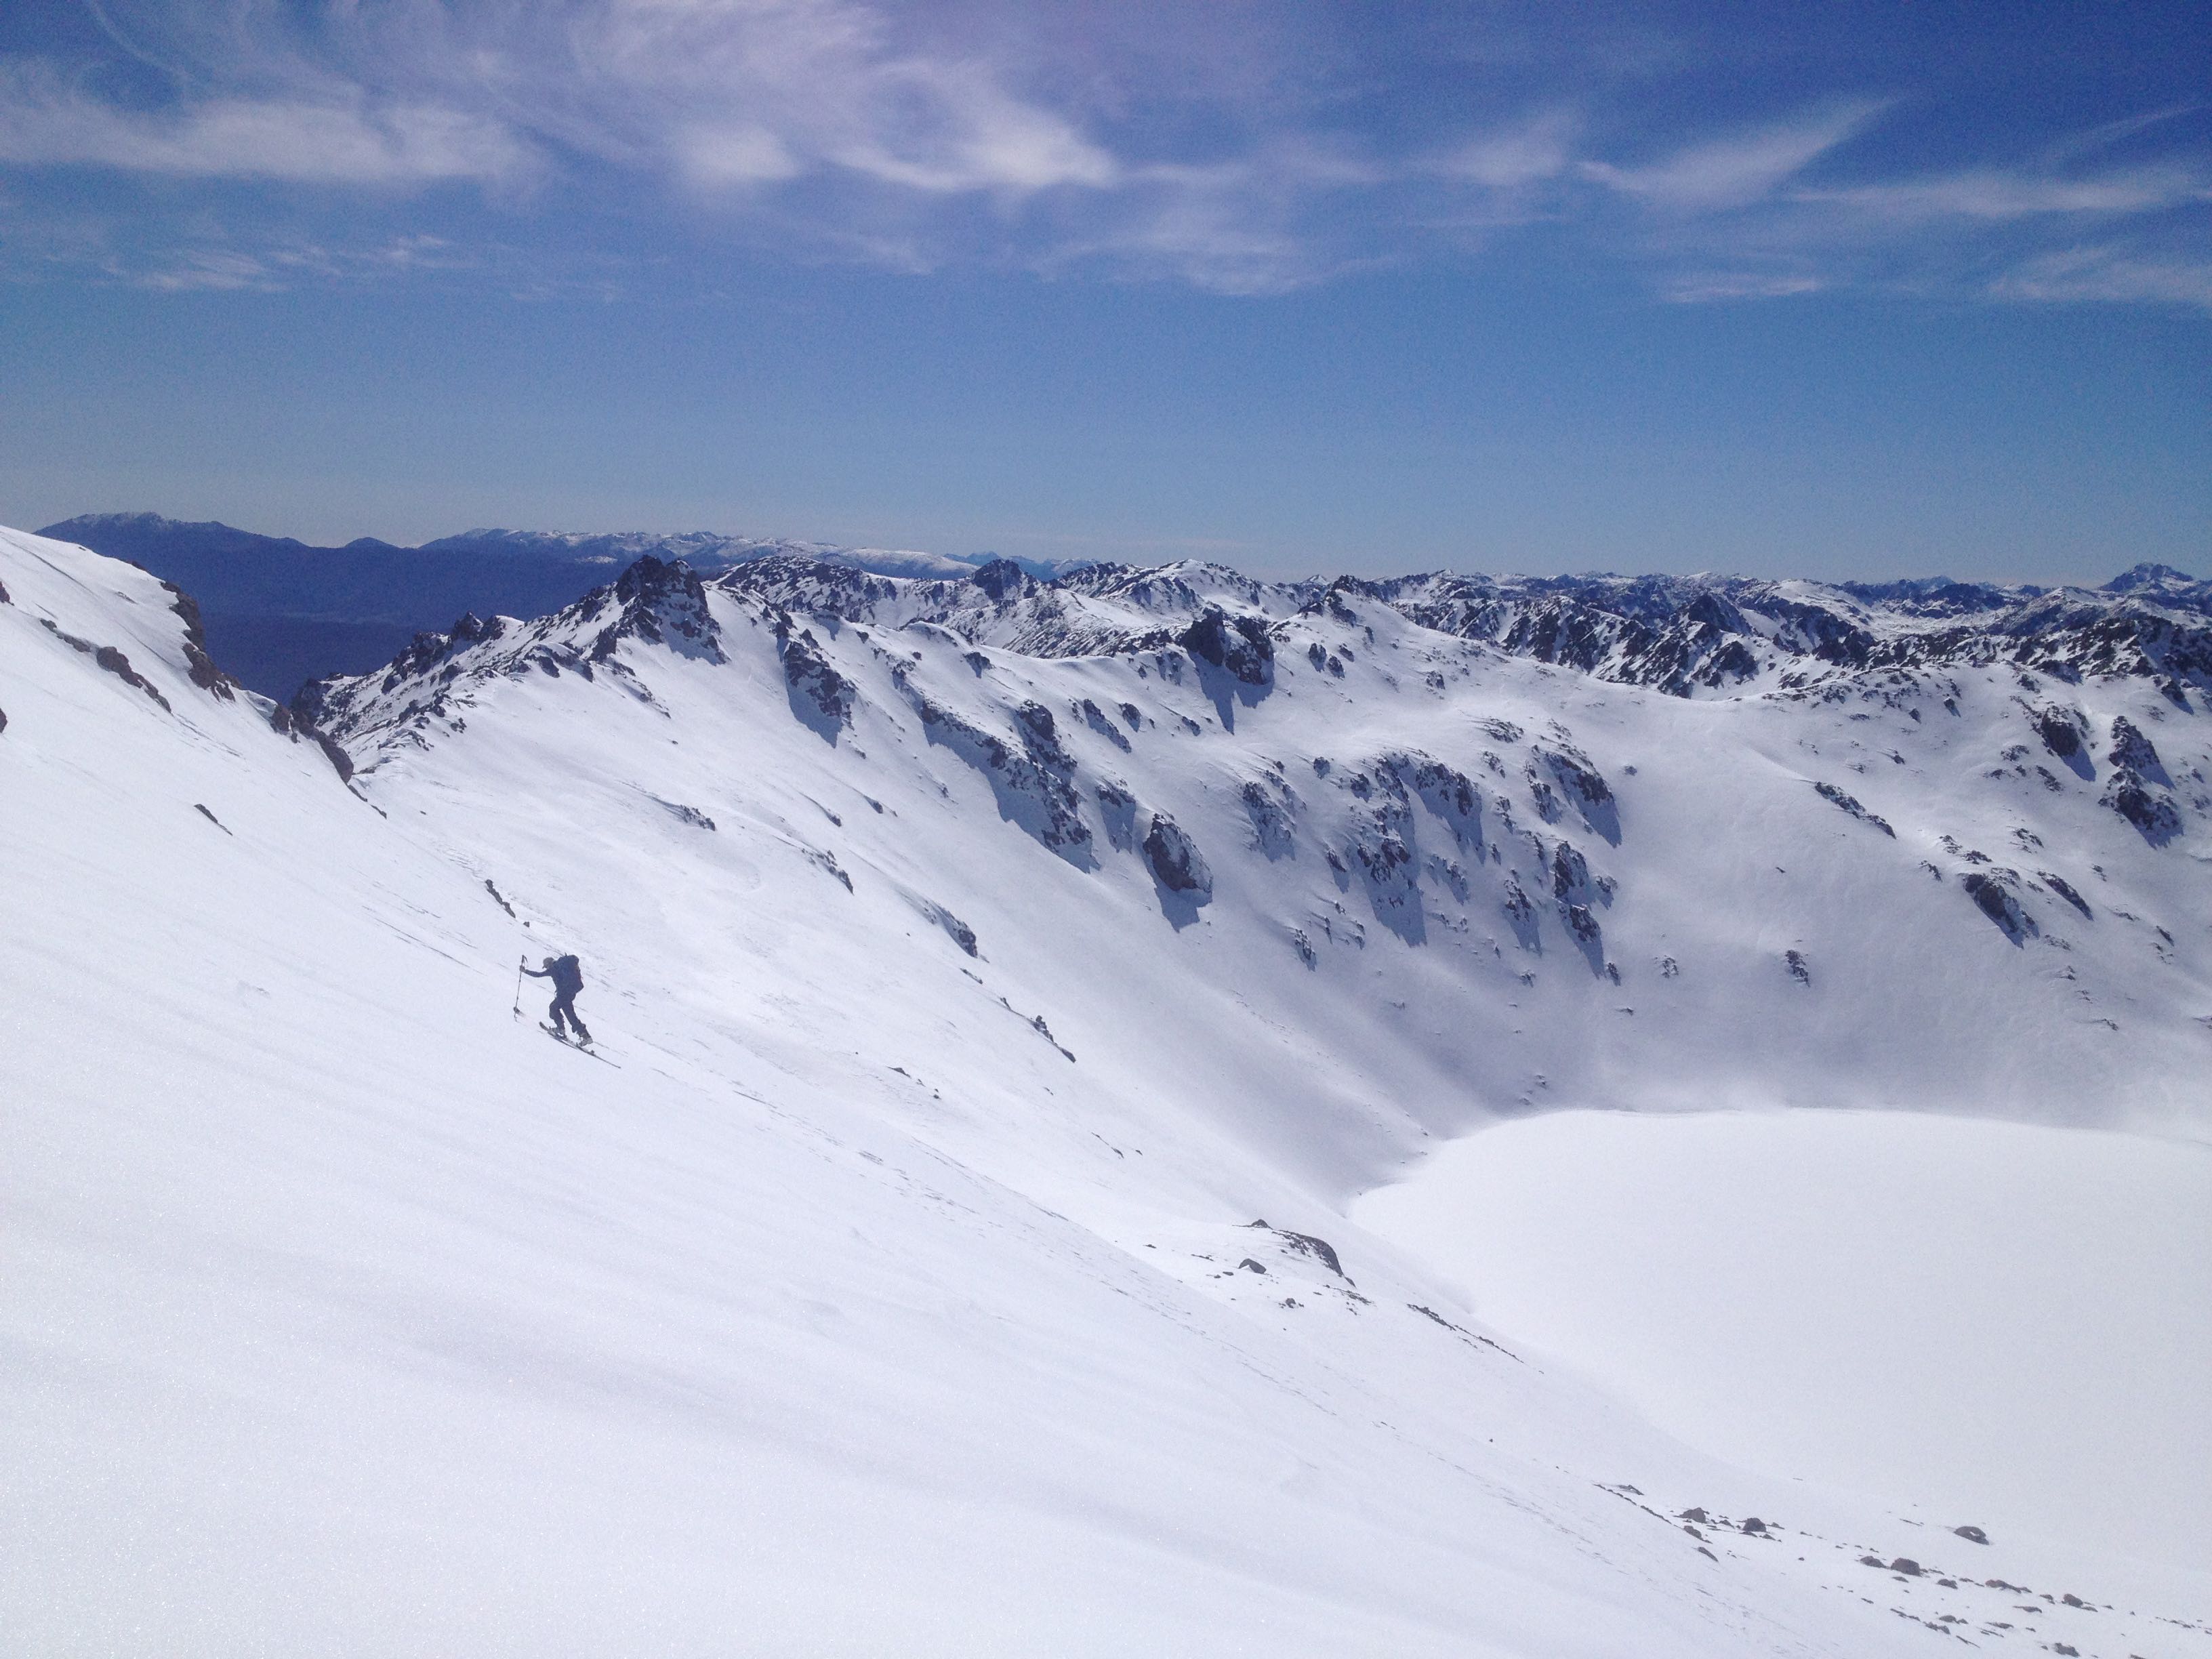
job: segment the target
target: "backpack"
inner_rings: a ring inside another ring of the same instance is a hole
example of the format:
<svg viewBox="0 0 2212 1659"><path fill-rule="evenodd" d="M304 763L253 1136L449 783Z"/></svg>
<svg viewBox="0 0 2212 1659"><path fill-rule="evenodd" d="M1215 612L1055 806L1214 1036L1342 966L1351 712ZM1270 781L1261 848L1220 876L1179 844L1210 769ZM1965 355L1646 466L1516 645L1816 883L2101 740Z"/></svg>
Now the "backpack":
<svg viewBox="0 0 2212 1659"><path fill-rule="evenodd" d="M579 960L574 954L559 957L553 964L552 976L557 987L571 994L580 992L585 986Z"/></svg>

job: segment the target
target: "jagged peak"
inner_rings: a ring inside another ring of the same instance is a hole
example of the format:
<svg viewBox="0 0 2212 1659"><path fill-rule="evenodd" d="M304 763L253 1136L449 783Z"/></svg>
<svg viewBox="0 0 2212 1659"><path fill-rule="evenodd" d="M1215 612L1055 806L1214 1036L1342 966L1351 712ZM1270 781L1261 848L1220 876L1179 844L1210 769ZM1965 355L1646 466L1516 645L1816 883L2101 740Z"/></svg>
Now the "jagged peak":
<svg viewBox="0 0 2212 1659"><path fill-rule="evenodd" d="M2197 586L2199 579L2170 565L2145 562L2136 564L2103 585L2104 592L2130 592L2146 588L2174 586Z"/></svg>
<svg viewBox="0 0 2212 1659"><path fill-rule="evenodd" d="M993 560L975 569L968 580L994 599L1003 601L1008 594L1025 592L1036 580L1013 562L1001 558Z"/></svg>

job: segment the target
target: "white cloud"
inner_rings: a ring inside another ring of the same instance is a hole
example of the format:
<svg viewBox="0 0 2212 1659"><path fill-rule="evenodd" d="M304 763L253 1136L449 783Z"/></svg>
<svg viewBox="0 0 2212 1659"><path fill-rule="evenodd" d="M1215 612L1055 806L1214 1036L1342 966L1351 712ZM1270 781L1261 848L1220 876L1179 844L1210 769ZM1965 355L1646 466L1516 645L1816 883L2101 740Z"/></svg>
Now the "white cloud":
<svg viewBox="0 0 2212 1659"><path fill-rule="evenodd" d="M2099 234L2212 200L2212 169L2189 155L2176 109L2111 122L2012 157L1899 178L1869 137L1892 101L1827 102L1764 125L1705 131L1650 153L1591 137L1680 118L1682 59L1655 60L1635 85L1531 70L1432 107L1391 106L1403 64L1361 62L1352 30L1294 7L1191 8L1177 0L1118 0L1112 9L1035 7L1011 0L402 0L230 1L220 8L102 0L131 65L116 82L0 58L0 167L80 168L385 191L464 180L509 197L517 184L544 184L526 210L586 227L611 199L635 225L641 206L792 258L861 262L911 272L973 265L1181 281L1228 293L1281 292L1360 269L1506 248L1516 226L1546 222L1594 258L1640 268L1660 297L1713 303L1896 280L2008 298L2086 277L2027 264L2100 216ZM141 257L183 286L282 280L301 271L264 252L270 271ZM2101 278L2114 298L2187 287L2188 259ZM347 247L422 224L330 222L311 233ZM337 262L343 273L452 266L428 251L411 260ZM119 102L103 88L168 86L159 109ZM172 246L205 245L187 210L173 210ZM501 240L453 216L435 222L475 244Z"/></svg>
<svg viewBox="0 0 2212 1659"><path fill-rule="evenodd" d="M2147 256L2110 246L2083 246L2054 252L2029 259L1991 284L1990 292L1999 298L2050 302L2159 303L2189 306L2212 311L2212 259L2186 259Z"/></svg>
<svg viewBox="0 0 2212 1659"><path fill-rule="evenodd" d="M751 185L836 171L927 196L995 191L1023 195L1063 186L1109 188L1121 172L1115 155L1084 133L1077 118L1017 88L1005 67L981 58L895 41L884 15L848 0L615 0L615 4L574 9L564 33L574 72L555 76L567 131L585 147L669 157L694 182Z"/></svg>
<svg viewBox="0 0 2212 1659"><path fill-rule="evenodd" d="M1807 273L1722 272L1683 273L1668 279L1664 285L1665 298L1674 303L1695 304L1799 296L1820 291L1828 286L1820 277Z"/></svg>
<svg viewBox="0 0 2212 1659"><path fill-rule="evenodd" d="M1578 122L1571 112L1558 111L1547 113L1518 128L1488 133L1468 141L1438 158L1435 169L1442 175L1497 191L1516 191L1561 176L1570 167Z"/></svg>
<svg viewBox="0 0 2212 1659"><path fill-rule="evenodd" d="M1066 185L1106 189L1117 183L1122 170L1112 155L1085 137L1067 119L1014 97L973 70L907 63L878 71L878 91L907 96L909 112L905 119L862 118L850 137L824 146L828 161L886 183L934 194L996 190L1024 194Z"/></svg>
<svg viewBox="0 0 2212 1659"><path fill-rule="evenodd" d="M171 115L127 112L84 96L36 67L0 64L0 161L31 166L87 165L175 175L273 179L295 183L376 185L415 185L444 179L507 180L532 166L532 149L507 128L481 115L427 104L398 103L379 108L360 95L339 102L228 98L210 100Z"/></svg>
<svg viewBox="0 0 2212 1659"><path fill-rule="evenodd" d="M1862 131L1881 106L1863 103L1832 109L1801 119L1690 145L1658 161L1638 167L1623 167L1596 161L1582 163L1582 175L1613 190L1662 207L1682 210L1714 210L1740 206L1764 198L1814 161Z"/></svg>
<svg viewBox="0 0 2212 1659"><path fill-rule="evenodd" d="M2212 189L2201 174L2172 167L2140 169L2087 178L2043 177L1988 170L1965 172L1935 178L1794 192L1800 201L1826 203L1901 219L1952 217L2000 221L2046 215L2087 214L2120 215L2155 211L2195 201L2212 201Z"/></svg>
<svg viewBox="0 0 2212 1659"><path fill-rule="evenodd" d="M180 255L162 267L131 276L127 279L135 285L161 291L234 290L276 291L285 286L278 275L259 258L232 251L204 251Z"/></svg>
<svg viewBox="0 0 2212 1659"><path fill-rule="evenodd" d="M791 179L804 172L804 166L777 135L758 125L702 125L673 132L671 145L683 171L696 181L710 185L754 185Z"/></svg>
<svg viewBox="0 0 2212 1659"><path fill-rule="evenodd" d="M1316 249L1286 227L1270 224L1237 202L1179 192L1170 194L1116 224L1066 239L1036 263L1050 270L1095 264L1119 275L1145 278L1168 275L1215 293L1247 295L1284 292L1310 285L1335 272L1322 264Z"/></svg>

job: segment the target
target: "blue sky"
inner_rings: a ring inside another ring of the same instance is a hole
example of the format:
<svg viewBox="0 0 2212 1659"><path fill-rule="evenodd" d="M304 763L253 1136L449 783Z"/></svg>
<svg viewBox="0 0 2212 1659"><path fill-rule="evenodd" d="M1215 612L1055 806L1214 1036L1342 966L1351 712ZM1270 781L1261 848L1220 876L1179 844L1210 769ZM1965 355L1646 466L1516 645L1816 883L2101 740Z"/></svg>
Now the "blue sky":
<svg viewBox="0 0 2212 1659"><path fill-rule="evenodd" d="M0 29L0 520L33 525L80 511L143 507L328 541L368 532L404 542L477 525L716 530L1048 557L1218 557L1256 571L1603 568L2099 579L2141 557L2212 568L2212 27L2203 5L1753 5L866 4L853 0L512 0L497 4L16 3Z"/></svg>

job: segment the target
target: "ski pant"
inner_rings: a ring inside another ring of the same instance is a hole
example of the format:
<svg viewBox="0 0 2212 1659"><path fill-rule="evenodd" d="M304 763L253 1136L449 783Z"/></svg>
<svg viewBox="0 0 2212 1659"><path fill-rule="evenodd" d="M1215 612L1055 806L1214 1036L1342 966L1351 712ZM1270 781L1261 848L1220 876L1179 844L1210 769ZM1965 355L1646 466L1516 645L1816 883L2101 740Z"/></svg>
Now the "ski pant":
<svg viewBox="0 0 2212 1659"><path fill-rule="evenodd" d="M586 1042L591 1041L590 1035L577 1014L574 1004L574 992L563 991L556 994L550 1006L550 1021L556 1033L562 1029L564 1020L579 1038Z"/></svg>

